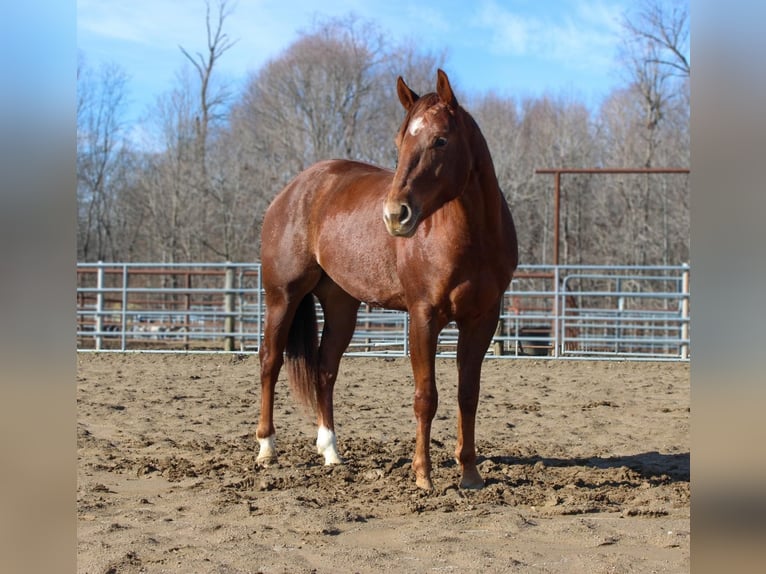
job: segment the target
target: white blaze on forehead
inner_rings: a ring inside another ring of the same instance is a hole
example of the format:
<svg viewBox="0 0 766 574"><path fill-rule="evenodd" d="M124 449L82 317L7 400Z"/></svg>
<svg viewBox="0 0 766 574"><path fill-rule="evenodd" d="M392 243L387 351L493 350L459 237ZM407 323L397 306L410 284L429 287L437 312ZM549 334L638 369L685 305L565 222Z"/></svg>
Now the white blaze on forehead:
<svg viewBox="0 0 766 574"><path fill-rule="evenodd" d="M409 125L408 131L411 135L415 136L425 125L425 121L422 115L412 119Z"/></svg>

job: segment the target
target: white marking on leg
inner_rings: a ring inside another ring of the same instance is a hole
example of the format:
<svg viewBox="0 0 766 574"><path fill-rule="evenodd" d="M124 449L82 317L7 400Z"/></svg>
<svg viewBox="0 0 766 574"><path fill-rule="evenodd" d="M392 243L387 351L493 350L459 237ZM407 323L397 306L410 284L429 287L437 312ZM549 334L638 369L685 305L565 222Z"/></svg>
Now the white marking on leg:
<svg viewBox="0 0 766 574"><path fill-rule="evenodd" d="M337 452L336 435L333 431L321 425L318 429L317 440L316 444L318 453L324 455L325 461L325 465L340 464L341 460Z"/></svg>
<svg viewBox="0 0 766 574"><path fill-rule="evenodd" d="M408 130L411 135L414 136L424 127L425 123L423 116L419 116L411 120Z"/></svg>
<svg viewBox="0 0 766 574"><path fill-rule="evenodd" d="M257 462L272 461L276 459L275 435L273 434L265 438L258 438L259 446L259 453L257 457Z"/></svg>

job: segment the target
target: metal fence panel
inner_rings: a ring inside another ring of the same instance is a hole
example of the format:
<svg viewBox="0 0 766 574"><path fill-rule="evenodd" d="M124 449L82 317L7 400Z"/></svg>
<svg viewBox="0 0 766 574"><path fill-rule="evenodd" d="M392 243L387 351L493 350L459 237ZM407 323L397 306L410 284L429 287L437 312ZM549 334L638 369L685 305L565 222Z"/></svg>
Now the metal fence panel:
<svg viewBox="0 0 766 574"><path fill-rule="evenodd" d="M689 266L638 267L634 266L526 266L520 266L506 294L494 339L488 350L487 357L550 357L559 358L688 360L690 355L690 327ZM83 351L219 352L256 353L262 338L264 307L260 265L236 263L206 264L81 263L77 264L77 349ZM346 353L350 355L408 356L408 314L361 305L358 315L356 332ZM442 332L437 350L442 357L456 355L457 327L451 323ZM320 331L323 323L322 307L316 305Z"/></svg>

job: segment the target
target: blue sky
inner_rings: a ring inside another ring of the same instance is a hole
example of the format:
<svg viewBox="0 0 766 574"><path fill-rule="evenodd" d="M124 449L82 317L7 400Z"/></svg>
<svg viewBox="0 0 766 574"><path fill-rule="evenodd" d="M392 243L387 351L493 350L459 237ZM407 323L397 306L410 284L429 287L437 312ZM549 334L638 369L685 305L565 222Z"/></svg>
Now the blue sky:
<svg viewBox="0 0 766 574"><path fill-rule="evenodd" d="M311 0L237 0L224 30L238 43L220 60L220 78L237 86L267 61L284 51L318 17L341 17L351 13L376 23L394 42L413 39L432 52L447 49L446 71L460 92L470 94L490 91L518 98L547 94L571 96L595 108L606 94L622 83L616 56L620 40L622 14L632 4L627 0L415 0L328 0L322 3ZM129 75L130 119L135 119L176 83L177 74L186 64L179 45L193 53L204 49L206 36L204 0L77 0L77 45L91 67L106 62L119 64Z"/></svg>

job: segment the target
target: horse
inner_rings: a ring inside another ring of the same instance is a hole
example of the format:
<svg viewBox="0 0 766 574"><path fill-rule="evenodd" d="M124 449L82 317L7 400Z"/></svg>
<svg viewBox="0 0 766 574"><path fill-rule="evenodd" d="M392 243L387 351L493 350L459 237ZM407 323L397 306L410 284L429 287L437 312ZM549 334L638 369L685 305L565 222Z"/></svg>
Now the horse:
<svg viewBox="0 0 766 574"><path fill-rule="evenodd" d="M415 390L416 444L412 462L417 488L432 491L430 444L431 425L439 404L434 365L439 332L453 320L459 329L456 358L458 373L458 429L455 457L461 468L460 488L480 488L485 485L476 465L475 428L482 362L496 329L502 300L518 261L517 237L512 215L500 189L486 140L472 116L459 104L445 71L437 70L436 91L419 97L399 76L396 89L406 114L395 138L398 155L396 171L356 161L338 159L322 161L299 173L273 200L263 217L261 250L262 276L266 307L263 337L260 349L261 410L256 435L259 445L257 464L267 466L277 461L273 411L275 384L284 363L293 395L315 412L318 428L316 446L326 465L341 464L334 427L333 392L341 359L353 335L360 303L409 312L408 338ZM325 316L320 344L317 331L315 297Z"/></svg>

